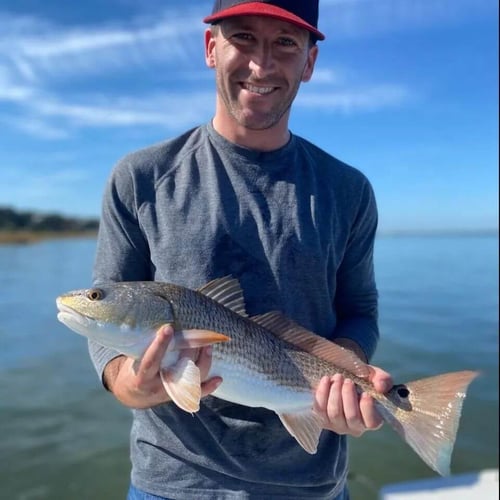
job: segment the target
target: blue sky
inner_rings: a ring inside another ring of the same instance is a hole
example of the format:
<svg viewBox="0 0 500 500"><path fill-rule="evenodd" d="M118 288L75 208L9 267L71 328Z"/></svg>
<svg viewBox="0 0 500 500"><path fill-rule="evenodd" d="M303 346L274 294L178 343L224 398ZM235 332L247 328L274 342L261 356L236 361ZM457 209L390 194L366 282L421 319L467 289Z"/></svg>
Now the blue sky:
<svg viewBox="0 0 500 500"><path fill-rule="evenodd" d="M377 194L381 230L492 229L498 226L498 2L494 0L321 0L319 28L328 36L320 45L320 54L312 81L302 86L292 112L290 129L367 174ZM98 216L103 188L111 168L125 153L176 135L211 118L214 110L213 72L204 66L202 18L211 11L212 0L143 0L89 0L82 2L23 0L1 0L0 9L0 205L29 210L54 211L73 216Z"/></svg>

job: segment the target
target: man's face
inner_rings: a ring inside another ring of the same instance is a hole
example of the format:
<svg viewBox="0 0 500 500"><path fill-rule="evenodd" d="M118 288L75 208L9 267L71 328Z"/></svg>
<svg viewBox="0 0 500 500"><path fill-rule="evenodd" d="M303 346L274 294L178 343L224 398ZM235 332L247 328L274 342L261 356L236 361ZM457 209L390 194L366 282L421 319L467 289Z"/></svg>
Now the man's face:
<svg viewBox="0 0 500 500"><path fill-rule="evenodd" d="M310 45L308 32L289 23L267 17L249 16L242 16L223 20L213 33L206 31L206 56L207 64L215 69L218 98L218 112L233 120L242 127L253 130L266 130L282 122L286 127L290 108L302 81L307 81L311 78L318 47Z"/></svg>

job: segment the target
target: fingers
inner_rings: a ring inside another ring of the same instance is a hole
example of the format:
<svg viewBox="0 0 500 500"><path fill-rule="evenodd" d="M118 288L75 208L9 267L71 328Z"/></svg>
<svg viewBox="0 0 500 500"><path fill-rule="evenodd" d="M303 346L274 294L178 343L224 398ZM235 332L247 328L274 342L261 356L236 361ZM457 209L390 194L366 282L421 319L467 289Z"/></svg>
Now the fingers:
<svg viewBox="0 0 500 500"><path fill-rule="evenodd" d="M359 405L360 411L363 419L364 425L367 430L378 430L383 424L383 420L382 418L376 409L375 404L373 399L370 395L366 393L362 393L360 398Z"/></svg>
<svg viewBox="0 0 500 500"><path fill-rule="evenodd" d="M160 374L162 361L174 334L174 328L167 324L159 328L153 341L147 349L139 362L134 362L131 358L128 367L128 371L131 377L129 382L125 381L129 388L128 394L122 400L127 399L128 406L137 407L149 407L167 401L168 397L161 381ZM202 397L212 393L222 382L222 377L213 377L207 380L211 365L212 355L212 346L208 347L184 349L178 354L184 358L189 358L195 362L199 369L202 382L201 387Z"/></svg>
<svg viewBox="0 0 500 500"><path fill-rule="evenodd" d="M207 396L217 389L222 382L222 378L220 377L214 377L209 379L201 384L201 397Z"/></svg>
<svg viewBox="0 0 500 500"><path fill-rule="evenodd" d="M152 377L149 369L142 369L133 358L126 358L122 364L113 385L113 393L118 400L126 406L133 408L149 408L169 400L162 383L158 372Z"/></svg>
<svg viewBox="0 0 500 500"><path fill-rule="evenodd" d="M370 366L371 371L370 380L373 384L376 391L380 393L385 393L389 391L394 384L391 375L385 371L377 367Z"/></svg>
<svg viewBox="0 0 500 500"><path fill-rule="evenodd" d="M174 331L171 325L164 325L158 330L155 338L144 354L141 360L138 364L135 369L139 384L157 377L160 370L162 360L166 352L169 343L174 335Z"/></svg>
<svg viewBox="0 0 500 500"><path fill-rule="evenodd" d="M327 418L327 410L330 392L331 381L329 377L324 376L320 381L316 389L315 394L314 408L317 413L322 416Z"/></svg>
<svg viewBox="0 0 500 500"><path fill-rule="evenodd" d="M200 349L198 358L195 362L200 370L200 375L202 382L201 386L202 396L203 397L210 394L217 389L217 388L222 382L222 378L218 376L207 379L211 367L212 359L212 354L213 350L212 346L207 346Z"/></svg>
<svg viewBox="0 0 500 500"><path fill-rule="evenodd" d="M174 330L171 325L164 325L158 329L154 339L139 362L131 358L125 358L116 369L116 373L113 377L113 393L124 405L134 408L148 408L168 401L169 399L161 380L160 373L162 361L174 334ZM211 364L212 347L208 346L200 349L182 349L182 357L187 357L193 360L199 367L202 382L201 387L202 397L214 392L222 381L222 377L213 377L207 380Z"/></svg>
<svg viewBox="0 0 500 500"><path fill-rule="evenodd" d="M364 393L360 396L355 385L350 379L345 379L341 374L337 374L332 377L323 377L318 386L315 393L315 410L321 417L324 423L324 427L340 434L347 434L357 437L362 435L365 431L378 429L382 425L383 421L376 409L373 399L369 395Z"/></svg>
<svg viewBox="0 0 500 500"><path fill-rule="evenodd" d="M194 361L200 370L200 378L202 382L201 387L201 397L207 396L217 389L217 388L222 382L222 378L218 376L210 378L208 376L211 368L213 347L210 345L202 348L183 349L180 354L181 357L188 357Z"/></svg>
<svg viewBox="0 0 500 500"><path fill-rule="evenodd" d="M349 379L345 379L342 388L342 401L344 409L346 432L344 433L357 437L361 436L366 431L366 427L360 410L358 394L354 383Z"/></svg>
<svg viewBox="0 0 500 500"><path fill-rule="evenodd" d="M197 348L183 349L180 353L180 357L187 357L193 360L199 368L201 380L202 382L206 380L208 376L211 366L213 349L211 345L201 348Z"/></svg>
<svg viewBox="0 0 500 500"><path fill-rule="evenodd" d="M210 370L212 359L212 353L213 349L212 346L207 346L200 349L198 357L196 363L200 371L200 375L202 382L206 379Z"/></svg>

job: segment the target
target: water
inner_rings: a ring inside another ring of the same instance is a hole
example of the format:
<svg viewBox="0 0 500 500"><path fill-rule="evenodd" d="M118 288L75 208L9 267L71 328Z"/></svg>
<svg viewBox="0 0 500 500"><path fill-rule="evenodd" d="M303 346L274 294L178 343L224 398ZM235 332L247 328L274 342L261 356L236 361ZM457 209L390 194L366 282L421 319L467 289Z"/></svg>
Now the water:
<svg viewBox="0 0 500 500"><path fill-rule="evenodd" d="M88 357L85 339L71 332L57 321L54 299L59 293L88 285L95 246L94 239L44 241L33 246L0 246L0 498L19 500L47 499L54 500L116 500L125 498L129 475L128 438L130 414L101 389ZM498 466L498 242L496 237L385 237L378 239L376 251L377 278L380 294L380 324L383 337L374 361L389 371L401 382L450 370L479 369L484 375L473 383L466 401L452 464L455 474ZM389 427L378 431L350 441L352 462L350 482L353 500L376 500L376 491L384 484L435 476Z"/></svg>
<svg viewBox="0 0 500 500"><path fill-rule="evenodd" d="M404 382L447 371L473 369L481 371L482 376L471 384L463 410L461 423L452 460L452 473L460 473L498 467L498 243L497 237L383 237L376 241L376 269L380 300L380 328L382 337L373 362L389 371L397 382ZM435 476L427 467L400 439L393 431L386 426L381 430L351 441L352 472L351 489L355 500L376 499L375 491L385 484Z"/></svg>

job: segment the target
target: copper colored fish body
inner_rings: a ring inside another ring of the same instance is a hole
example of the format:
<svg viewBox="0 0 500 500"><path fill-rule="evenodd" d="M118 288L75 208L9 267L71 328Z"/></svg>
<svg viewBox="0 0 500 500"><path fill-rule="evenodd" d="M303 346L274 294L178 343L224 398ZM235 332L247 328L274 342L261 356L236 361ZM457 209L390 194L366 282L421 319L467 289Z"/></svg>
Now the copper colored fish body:
<svg viewBox="0 0 500 500"><path fill-rule="evenodd" d="M322 376L341 373L355 382L359 391L367 392L373 397L382 416L431 468L444 475L449 473L450 462L463 402L468 385L477 376L477 372L469 371L449 373L395 386L386 394L377 393L369 381L370 368L351 352L306 330L276 311L249 318L246 313L241 288L236 280L227 277L212 281L197 291L171 284L158 282L121 282L67 293L57 298L59 320L75 331L135 359L140 359L161 325L171 323L177 331L163 361L162 378L166 392L179 408L189 412L198 412L201 397L199 369L190 359L178 355L183 348L214 344L210 376L220 375L224 381L212 395L222 399L247 406L266 408L275 412L287 430L308 453L315 453L322 428L321 419L313 409L313 394Z"/></svg>

